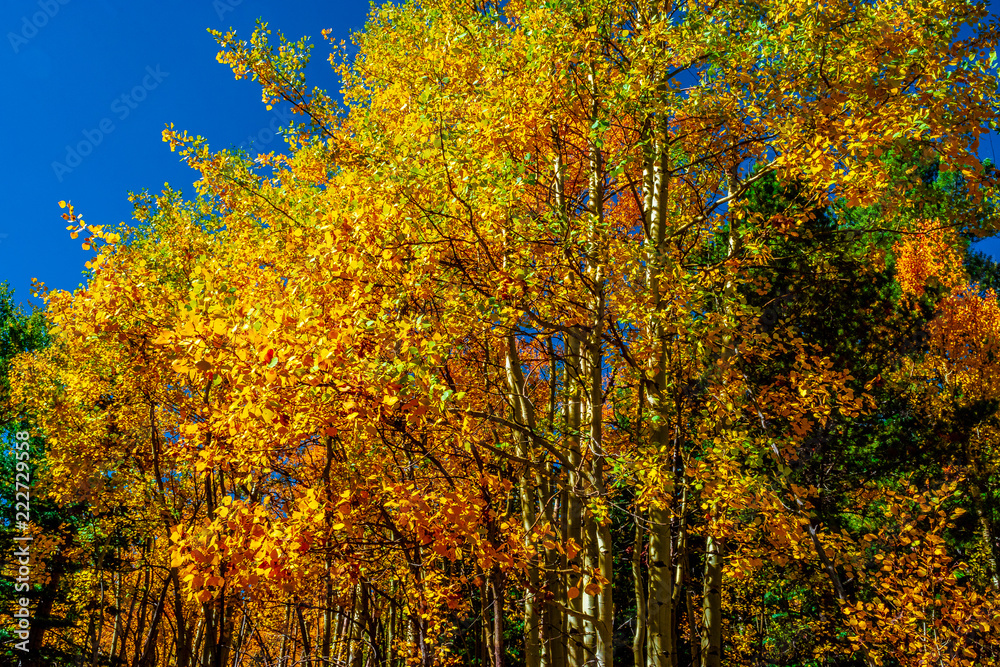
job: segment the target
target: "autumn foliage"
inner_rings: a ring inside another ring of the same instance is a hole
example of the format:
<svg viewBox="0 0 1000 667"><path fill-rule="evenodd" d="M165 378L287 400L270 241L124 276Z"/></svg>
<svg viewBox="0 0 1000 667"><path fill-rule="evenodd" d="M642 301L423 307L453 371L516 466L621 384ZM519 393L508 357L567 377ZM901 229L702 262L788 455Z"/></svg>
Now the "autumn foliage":
<svg viewBox="0 0 1000 667"><path fill-rule="evenodd" d="M168 126L163 139L199 174L194 193L134 194L135 222L118 228L88 224L67 204L70 232L94 252L86 287L45 297L50 344L13 361L11 401L45 441L44 492L78 517L40 569L68 556L54 584L72 593L50 611L67 622L38 631L36 662L49 650L95 665L165 666L598 665L988 665L1000 663L998 449L1000 306L963 264L969 239L996 232L997 174L975 157L979 138L997 124L996 25L981 5L953 1L636 3L605 0L488 3L432 0L375 9L351 59L334 43L330 62L344 82L340 100L305 84L309 47L259 28L248 42L219 32L219 61L260 85L265 105L288 105L302 120L285 129L286 150L256 155L210 149L206 140Z"/></svg>

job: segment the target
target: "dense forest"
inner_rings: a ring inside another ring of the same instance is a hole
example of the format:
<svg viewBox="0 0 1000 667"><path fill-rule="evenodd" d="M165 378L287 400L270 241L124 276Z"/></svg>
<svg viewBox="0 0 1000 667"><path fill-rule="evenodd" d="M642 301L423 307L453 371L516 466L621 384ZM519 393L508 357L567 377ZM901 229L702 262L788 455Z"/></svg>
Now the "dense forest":
<svg viewBox="0 0 1000 667"><path fill-rule="evenodd" d="M0 290L3 646L4 664L92 667L318 667L905 666L1000 665L1000 267L971 244L998 231L998 169L978 157L980 137L998 129L997 23L984 4L963 0L505 0L429 0L381 6L350 45L329 41L330 63L343 83L339 96L307 85L308 40L289 41L262 23L249 40L218 32L219 62L260 86L264 104L293 110L281 150L263 154L210 149L206 140L168 125L162 138L195 171L194 190L133 193L134 221L118 226L90 224L62 201L69 233L92 252L85 285L70 293L37 286L45 307L24 311L8 288Z"/></svg>

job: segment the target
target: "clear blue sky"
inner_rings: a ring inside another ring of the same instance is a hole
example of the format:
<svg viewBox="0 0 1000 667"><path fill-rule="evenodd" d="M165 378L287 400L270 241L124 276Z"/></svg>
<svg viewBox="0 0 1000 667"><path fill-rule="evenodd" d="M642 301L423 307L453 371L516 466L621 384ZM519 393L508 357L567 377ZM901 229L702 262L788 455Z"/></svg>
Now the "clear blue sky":
<svg viewBox="0 0 1000 667"><path fill-rule="evenodd" d="M0 65L8 83L8 97L0 112L3 127L0 184L0 280L9 280L20 300L29 300L31 277L36 277L52 288L73 289L81 282L83 266L89 255L67 233L56 202L70 199L89 224L114 224L131 218L128 191L159 191L165 182L188 193L195 176L160 139L165 122L208 139L210 146L220 148L244 144L253 136L258 146L280 149L282 143L270 130L288 122L263 108L258 87L250 81L235 81L229 68L214 61L219 47L205 29L234 27L242 37L249 37L258 16L293 40L308 34L315 46L309 75L313 83L334 92L338 85L325 60L329 52L320 30L330 28L338 40L363 27L369 7L367 0L312 1L308 0L184 0L170 3L141 0L0 0ZM981 157L990 157L1000 146L996 138L982 146ZM93 144L88 155L71 154L67 148ZM1000 249L1000 242L991 240L982 245Z"/></svg>

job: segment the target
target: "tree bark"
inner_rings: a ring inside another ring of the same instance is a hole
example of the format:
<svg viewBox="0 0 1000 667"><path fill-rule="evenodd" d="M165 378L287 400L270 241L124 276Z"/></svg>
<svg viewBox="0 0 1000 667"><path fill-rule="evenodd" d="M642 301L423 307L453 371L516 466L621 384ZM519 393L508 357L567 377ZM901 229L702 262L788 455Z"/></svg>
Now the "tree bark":
<svg viewBox="0 0 1000 667"><path fill-rule="evenodd" d="M703 630L701 646L701 661L702 667L720 667L722 650L721 639L721 595L722 573L722 547L718 538L711 534L707 537L705 553L704 600L703 605L704 609Z"/></svg>
<svg viewBox="0 0 1000 667"><path fill-rule="evenodd" d="M514 408L515 422L534 432L536 425L535 410L528 397L515 337L509 334L507 341L506 370L510 402ZM540 576L537 562L530 562L528 566L528 579L524 602L524 625L525 667L540 667L540 616L537 595L540 583ZM519 496L525 549L533 549L531 537L537 518L537 483L533 484L527 469L519 474ZM529 435L523 432L513 434L517 443L517 456L524 460L531 460Z"/></svg>
<svg viewBox="0 0 1000 667"><path fill-rule="evenodd" d="M636 515L635 520L635 526L631 560L632 572L636 605L636 624L632 648L634 665L638 667L644 667L647 663L646 655L647 609L646 597L643 584L642 567L642 553L644 538L644 532L640 517Z"/></svg>

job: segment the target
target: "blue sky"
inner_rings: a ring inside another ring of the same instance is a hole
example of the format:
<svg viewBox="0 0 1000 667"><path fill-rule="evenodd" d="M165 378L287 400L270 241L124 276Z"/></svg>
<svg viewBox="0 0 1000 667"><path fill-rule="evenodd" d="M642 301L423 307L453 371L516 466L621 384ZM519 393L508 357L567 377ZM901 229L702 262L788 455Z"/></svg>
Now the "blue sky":
<svg viewBox="0 0 1000 667"><path fill-rule="evenodd" d="M82 270L89 255L67 232L56 202L69 199L89 223L111 225L131 218L128 191L159 191L165 182L188 193L195 176L160 139L165 123L207 138L211 147L243 146L252 138L257 146L271 150L283 146L272 130L288 121L278 113L265 110L255 83L235 80L229 68L214 61L219 47L206 30L234 28L248 38L258 17L293 40L308 34L315 46L308 73L312 83L335 92L338 83L326 63L328 49L320 34L327 27L338 40L362 28L370 6L366 0L311 1L307 0L185 0L169 3L116 0L0 0L0 63L10 91L0 113L3 128L0 181L0 280L9 280L19 300L28 301L32 276L53 288L74 289L82 280ZM981 157L991 157L1000 147L995 139L982 145ZM1000 250L1000 240L983 243Z"/></svg>

